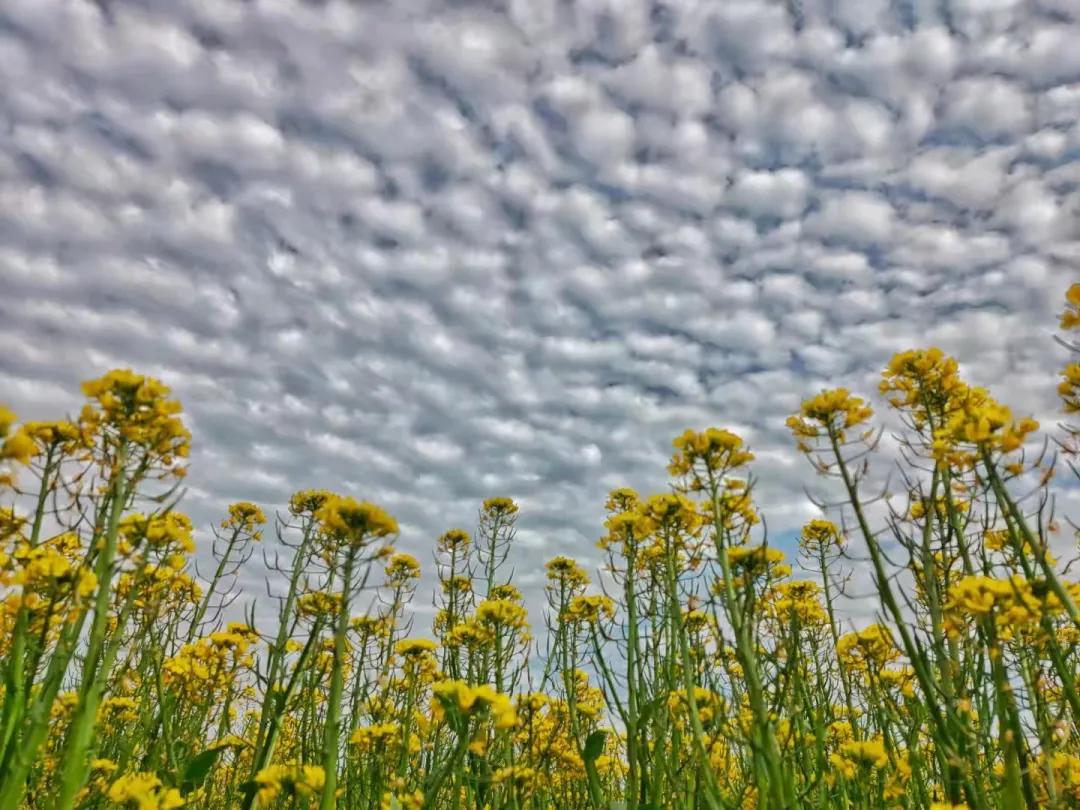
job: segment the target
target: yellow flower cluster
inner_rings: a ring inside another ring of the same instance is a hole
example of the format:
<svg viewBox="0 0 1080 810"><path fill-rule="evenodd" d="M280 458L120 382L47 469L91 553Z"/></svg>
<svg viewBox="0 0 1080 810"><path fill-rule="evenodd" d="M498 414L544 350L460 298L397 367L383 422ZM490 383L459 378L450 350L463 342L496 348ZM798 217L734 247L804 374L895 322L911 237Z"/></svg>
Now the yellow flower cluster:
<svg viewBox="0 0 1080 810"><path fill-rule="evenodd" d="M1014 419L1011 410L1006 406L995 401L985 389L965 387L953 398L951 411L943 427L935 430L934 440L935 453L940 456L945 455L951 443L965 443L988 449L1009 453L1019 449L1029 434L1038 429L1040 423L1030 418Z"/></svg>
<svg viewBox="0 0 1080 810"><path fill-rule="evenodd" d="M84 599L92 595L97 588L97 578L93 571L79 565L71 551L71 543L65 539L77 539L72 533L65 533L35 548L21 543L12 554L12 560L18 562L18 568L9 580L10 584L21 586L25 598L31 595L39 600L49 601L62 599L69 593Z"/></svg>
<svg viewBox="0 0 1080 810"><path fill-rule="evenodd" d="M162 668L164 683L191 701L205 703L232 684L240 667L252 666L253 658L246 651L257 638L253 630L245 625L230 625L228 630L211 633L208 637L184 645L176 655L165 661Z"/></svg>
<svg viewBox="0 0 1080 810"><path fill-rule="evenodd" d="M341 601L340 594L323 591L311 591L300 595L297 601L297 611L299 615L312 618L333 616L337 614Z"/></svg>
<svg viewBox="0 0 1080 810"><path fill-rule="evenodd" d="M437 543L437 550L442 553L449 554L462 551L470 545L471 539L469 533L461 529L451 529L442 534Z"/></svg>
<svg viewBox="0 0 1080 810"><path fill-rule="evenodd" d="M379 538L383 538L399 533L397 521L381 508L369 502L359 502L352 498L333 495L326 498L315 514L321 529L327 536L350 545L363 545Z"/></svg>
<svg viewBox="0 0 1080 810"><path fill-rule="evenodd" d="M822 588L815 582L808 579L776 583L767 593L766 608L778 621L787 622L797 621L804 626L817 626L824 625L828 618L821 600Z"/></svg>
<svg viewBox="0 0 1080 810"><path fill-rule="evenodd" d="M815 557L822 553L840 548L843 544L843 537L838 527L831 521L824 519L811 519L803 527L800 537L800 546L809 554Z"/></svg>
<svg viewBox="0 0 1080 810"><path fill-rule="evenodd" d="M192 522L188 516L179 512L171 511L164 514L147 516L137 513L128 514L121 522L119 530L121 540L120 549L121 556L129 556L142 549L149 548L160 554L181 553L191 554L195 549Z"/></svg>
<svg viewBox="0 0 1080 810"><path fill-rule="evenodd" d="M854 779L862 769L877 769L884 768L890 761L881 737L868 740L844 742L838 752L829 756L830 762L839 773L846 779Z"/></svg>
<svg viewBox="0 0 1080 810"><path fill-rule="evenodd" d="M157 776L151 773L136 773L121 776L113 782L108 791L109 800L119 805L136 810L173 810L184 806L185 802L178 789L165 787Z"/></svg>
<svg viewBox="0 0 1080 810"><path fill-rule="evenodd" d="M965 387L958 375L958 365L954 358L947 356L938 346L923 350L909 350L895 354L883 372L879 390L882 394L887 395L889 403L895 408L911 411L917 425L925 424L926 420L947 412L948 404L958 391Z"/></svg>
<svg viewBox="0 0 1080 810"><path fill-rule="evenodd" d="M80 422L84 429L110 434L140 450L148 461L160 463L174 474L183 475L183 468L173 466L176 459L187 458L190 448L190 435L179 416L182 411L180 403L170 398L171 390L158 380L126 370L113 370L98 379L85 382L82 386L84 394L94 402L84 407L80 416Z"/></svg>
<svg viewBox="0 0 1080 810"><path fill-rule="evenodd" d="M909 808L1080 807L1080 584L1064 527L1076 521L1050 484L1051 462L1004 455L1024 446L1036 426L963 382L953 359L933 348L895 355L883 373L881 390L896 407L900 503L866 496L874 460L870 405L844 388L819 393L788 420L797 439L841 496L820 496L844 530L821 515L798 532L798 558L813 579L791 578L786 523L765 533L753 474L735 471L753 459L740 437L724 429L688 430L674 440L671 490L648 498L622 487L607 496L603 567L595 574L567 556L553 557L541 572L513 568L518 505L507 497L486 500L477 516L476 539L457 528L436 541L432 621L426 635L412 601L421 582L421 561L380 541L398 532L397 522L380 507L320 490L297 492L274 527L268 606L233 602L267 515L255 503L237 502L213 525L202 567L191 562L197 532L173 506L170 476L184 433L167 388L130 372L114 372L88 385L89 415L75 423L20 423L0 410L1 474L19 467L20 486L0 508L0 763L0 810L58 807L229 810L350 807L414 810L608 807ZM546 598L547 643L533 644L525 598ZM242 609L251 622L278 615L270 629L224 622ZM1080 325L1080 289L1069 298L1069 329ZM852 628L851 615L872 615L879 623Z"/></svg>
<svg viewBox="0 0 1080 810"><path fill-rule="evenodd" d="M424 793L418 789L408 793L398 792L394 793L388 792L384 793L380 802L380 810L423 810L424 804Z"/></svg>
<svg viewBox="0 0 1080 810"><path fill-rule="evenodd" d="M689 429L672 441L676 450L668 467L669 474L676 477L691 477L693 489L703 489L709 481L716 482L730 471L745 465L754 459L753 453L743 448L743 439L730 431L714 428L709 428L700 432Z"/></svg>
<svg viewBox="0 0 1080 810"><path fill-rule="evenodd" d="M405 553L396 553L388 561L385 569L388 585L395 587L401 587L419 578L421 574L419 561L412 555Z"/></svg>
<svg viewBox="0 0 1080 810"><path fill-rule="evenodd" d="M261 540L261 534L258 527L266 523L266 517L261 507L249 502L238 502L228 505L228 517L221 522L221 528L239 531L248 532L254 540Z"/></svg>
<svg viewBox="0 0 1080 810"><path fill-rule="evenodd" d="M524 606L510 599L495 598L482 601L477 607L475 613L475 620L479 625L496 630L500 628L516 630L525 628L527 624L527 611Z"/></svg>
<svg viewBox="0 0 1080 810"><path fill-rule="evenodd" d="M511 498L503 496L487 498L482 505L482 511L491 515L504 516L511 516L517 513L519 507Z"/></svg>
<svg viewBox="0 0 1080 810"><path fill-rule="evenodd" d="M15 484L15 475L13 470L7 468L6 463L12 463L16 465L28 465L35 455L36 449L33 441L23 430L11 434L11 429L17 420L17 416L10 410L0 404L0 465L6 465L0 467L0 487L11 486Z"/></svg>
<svg viewBox="0 0 1080 810"><path fill-rule="evenodd" d="M396 721L373 725L357 727L350 737L350 743L355 746L359 754L365 754L374 751L381 751L391 746L400 743L401 727Z"/></svg>
<svg viewBox="0 0 1080 810"><path fill-rule="evenodd" d="M610 620L614 618L615 612L615 606L613 600L605 595L579 595L572 598L563 614L564 620L568 622L591 625L603 620Z"/></svg>
<svg viewBox="0 0 1080 810"><path fill-rule="evenodd" d="M268 805L282 796L307 798L321 794L325 784L325 775L323 767L293 763L268 766L257 773L254 780L257 787L257 796L260 804Z"/></svg>
<svg viewBox="0 0 1080 810"><path fill-rule="evenodd" d="M728 548L726 554L728 562L732 569L751 575L758 575L766 572L771 568L784 561L785 557L784 553L778 549L761 545L757 546L739 546Z"/></svg>
<svg viewBox="0 0 1080 810"><path fill-rule="evenodd" d="M296 516L313 517L334 494L325 490L303 490L295 493L290 497L289 508L290 513Z"/></svg>
<svg viewBox="0 0 1080 810"><path fill-rule="evenodd" d="M1064 330L1071 330L1080 329L1080 283L1075 283L1069 287L1066 293L1066 308L1062 316L1060 323L1060 328Z"/></svg>
<svg viewBox="0 0 1080 810"><path fill-rule="evenodd" d="M634 513L634 532L639 537L648 537L664 531L696 536L701 530L703 522L702 514L690 499L679 493L663 493L651 496L638 505Z"/></svg>
<svg viewBox="0 0 1080 810"><path fill-rule="evenodd" d="M1018 574L1002 579L981 575L971 575L964 577L949 588L946 606L958 619L965 617L979 618L989 616L994 619L999 638L1007 640L1017 632L1026 630L1038 624L1043 616L1061 613L1063 606L1054 594L1048 591L1044 583L1035 583ZM959 632L963 624L959 621L955 621L952 626L953 632Z"/></svg>
<svg viewBox="0 0 1080 810"><path fill-rule="evenodd" d="M557 556L548 561L545 565L548 580L564 588L569 592L574 592L588 585L590 581L589 576L576 561L564 556Z"/></svg>
<svg viewBox="0 0 1080 810"><path fill-rule="evenodd" d="M486 685L472 686L461 680L446 680L436 684L433 688L435 700L433 708L437 717L447 712L458 712L462 717L470 718L486 710L490 713L496 729L513 729L518 723L516 709L510 698Z"/></svg>
<svg viewBox="0 0 1080 810"><path fill-rule="evenodd" d="M845 666L855 671L878 671L888 663L895 661L901 656L894 642L892 632L882 624L872 624L840 637L837 644L837 655Z"/></svg>
<svg viewBox="0 0 1080 810"><path fill-rule="evenodd" d="M399 655L405 657L410 657L433 653L438 649L438 645L433 641L429 639L404 639L396 643L395 648L395 652Z"/></svg>
<svg viewBox="0 0 1080 810"><path fill-rule="evenodd" d="M536 785L538 776L534 768L518 765L512 765L497 769L492 776L493 784L507 784L512 785L515 794L520 800L531 796Z"/></svg>
<svg viewBox="0 0 1080 810"><path fill-rule="evenodd" d="M831 390L826 390L802 403L800 414L788 418L787 425L797 439L797 447L804 452L809 452L811 448L807 441L834 436L841 443L846 441L846 430L868 423L874 412L864 399L854 395L845 387Z"/></svg>
<svg viewBox="0 0 1080 810"><path fill-rule="evenodd" d="M757 509L752 500L751 495L744 481L736 479L728 479L723 490L716 493L713 499L706 502L702 511L705 520L719 526L729 534L745 536L751 527L757 525L760 521ZM741 537L736 537L732 542L742 542Z"/></svg>

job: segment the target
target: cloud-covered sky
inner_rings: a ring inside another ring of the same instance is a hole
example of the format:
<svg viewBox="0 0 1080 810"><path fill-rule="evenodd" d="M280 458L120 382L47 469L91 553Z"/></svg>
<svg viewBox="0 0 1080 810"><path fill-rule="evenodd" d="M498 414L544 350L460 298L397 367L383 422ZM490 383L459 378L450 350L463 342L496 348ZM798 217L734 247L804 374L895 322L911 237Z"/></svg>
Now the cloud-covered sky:
<svg viewBox="0 0 1080 810"><path fill-rule="evenodd" d="M119 365L160 376L179 393L196 439L187 509L207 522L238 498L279 506L293 489L323 486L379 502L400 518L403 547L423 555L443 528L473 525L479 500L503 493L521 502L519 583L529 586L545 558L567 552L595 562L604 493L616 485L663 490L671 438L686 427L723 426L741 432L757 453L758 494L773 532L783 536L813 513L802 487L817 484L782 425L804 396L839 383L872 393L880 367L898 349L936 344L959 357L967 377L1050 425L1057 419L1054 374L1065 358L1051 338L1064 289L1080 276L1080 9L1076 0L430 0L304 2L291 0L6 0L0 20L0 397L28 417L46 418L78 407L77 382Z"/></svg>

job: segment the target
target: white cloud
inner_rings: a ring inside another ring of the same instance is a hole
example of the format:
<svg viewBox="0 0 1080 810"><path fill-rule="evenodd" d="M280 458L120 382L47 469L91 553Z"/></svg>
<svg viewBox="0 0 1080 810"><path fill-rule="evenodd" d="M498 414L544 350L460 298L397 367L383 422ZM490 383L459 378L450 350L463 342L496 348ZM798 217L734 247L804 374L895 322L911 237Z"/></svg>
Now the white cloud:
<svg viewBox="0 0 1080 810"><path fill-rule="evenodd" d="M574 548L599 531L605 489L618 483L663 490L671 436L687 426L733 425L753 439L771 531L787 532L808 514L802 486L819 484L792 453L782 419L808 392L839 383L866 391L892 351L937 340L999 394L1054 424L1054 311L1080 263L1080 87L1071 5L1060 0L933 3L839 2L821 3L729 2L606 0L413 4L263 0L258 3L101 4L82 0L13 0L0 10L0 324L0 387L14 408L41 419L77 407L77 382L111 365L138 367L175 385L197 436L188 507L204 526L237 497L281 505L293 487L325 486L386 502L407 529L401 545L418 552L449 525L470 525L478 501L499 491L521 499L524 565ZM997 390L1007 371L1023 390Z"/></svg>
<svg viewBox="0 0 1080 810"><path fill-rule="evenodd" d="M783 169L776 172L766 172L744 171L737 174L726 198L731 205L754 216L772 216L782 218L791 218L801 214L806 204L809 183L804 173L796 169Z"/></svg>
<svg viewBox="0 0 1080 810"><path fill-rule="evenodd" d="M973 77L958 81L950 87L942 104L944 113L943 119L946 124L967 129L986 139L993 139L1004 136L1014 136L1026 130L1031 124L1031 101L1019 85L998 77Z"/></svg>
<svg viewBox="0 0 1080 810"><path fill-rule="evenodd" d="M846 242L857 245L873 245L888 242L893 231L895 212L888 200L877 194L863 191L852 191L825 195L820 209L807 217L807 230L826 239Z"/></svg>

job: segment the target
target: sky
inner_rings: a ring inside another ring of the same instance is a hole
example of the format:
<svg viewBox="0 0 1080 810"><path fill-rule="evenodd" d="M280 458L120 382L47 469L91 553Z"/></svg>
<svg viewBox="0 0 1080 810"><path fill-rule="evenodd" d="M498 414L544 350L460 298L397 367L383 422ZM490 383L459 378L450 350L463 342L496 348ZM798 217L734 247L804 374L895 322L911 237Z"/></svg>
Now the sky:
<svg viewBox="0 0 1080 810"><path fill-rule="evenodd" d="M508 494L521 504L514 581L535 594L546 558L570 553L595 566L606 492L617 485L663 492L672 438L688 427L724 426L741 434L756 453L757 498L779 543L816 512L804 489L831 492L794 451L784 420L808 394L841 384L873 396L880 370L895 350L936 345L959 358L965 376L1051 428L1060 419L1054 379L1066 356L1052 337L1067 285L1080 279L1080 11L1077 0L414 0L343 2L282 0L6 0L0 11L0 399L28 418L54 418L79 408L78 382L122 366L162 378L183 402L195 440L185 508L206 526L234 499L280 508L293 490L321 486L382 504L401 522L400 546L428 562L433 538L451 526L473 527L482 498Z"/></svg>

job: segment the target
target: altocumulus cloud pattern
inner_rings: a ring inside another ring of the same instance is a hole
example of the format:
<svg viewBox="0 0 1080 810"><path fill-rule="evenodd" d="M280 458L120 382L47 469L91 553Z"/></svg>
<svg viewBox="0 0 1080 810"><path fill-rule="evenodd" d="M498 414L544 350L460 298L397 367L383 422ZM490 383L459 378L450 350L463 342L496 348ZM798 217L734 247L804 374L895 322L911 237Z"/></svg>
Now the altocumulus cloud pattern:
<svg viewBox="0 0 1080 810"><path fill-rule="evenodd" d="M480 498L505 493L521 501L519 583L536 582L540 560L567 550L589 559L606 490L621 484L661 490L670 438L688 426L724 425L743 433L757 453L758 497L781 538L814 512L802 489L813 477L792 449L783 418L821 386L843 384L872 393L881 366L896 349L937 344L958 357L969 380L992 386L1008 372L1015 388L994 391L1018 411L1055 422L1054 372L1064 362L1050 335L1063 290L1080 276L1080 12L1076 0L562 0L335 2L285 0L7 0L0 12L0 392L18 411L42 415L76 408L76 382L117 365L162 376L185 402L196 442L186 507L205 523L237 497L280 506L294 487L326 486L378 501L400 518L403 548L422 549L445 527L472 525Z"/></svg>

